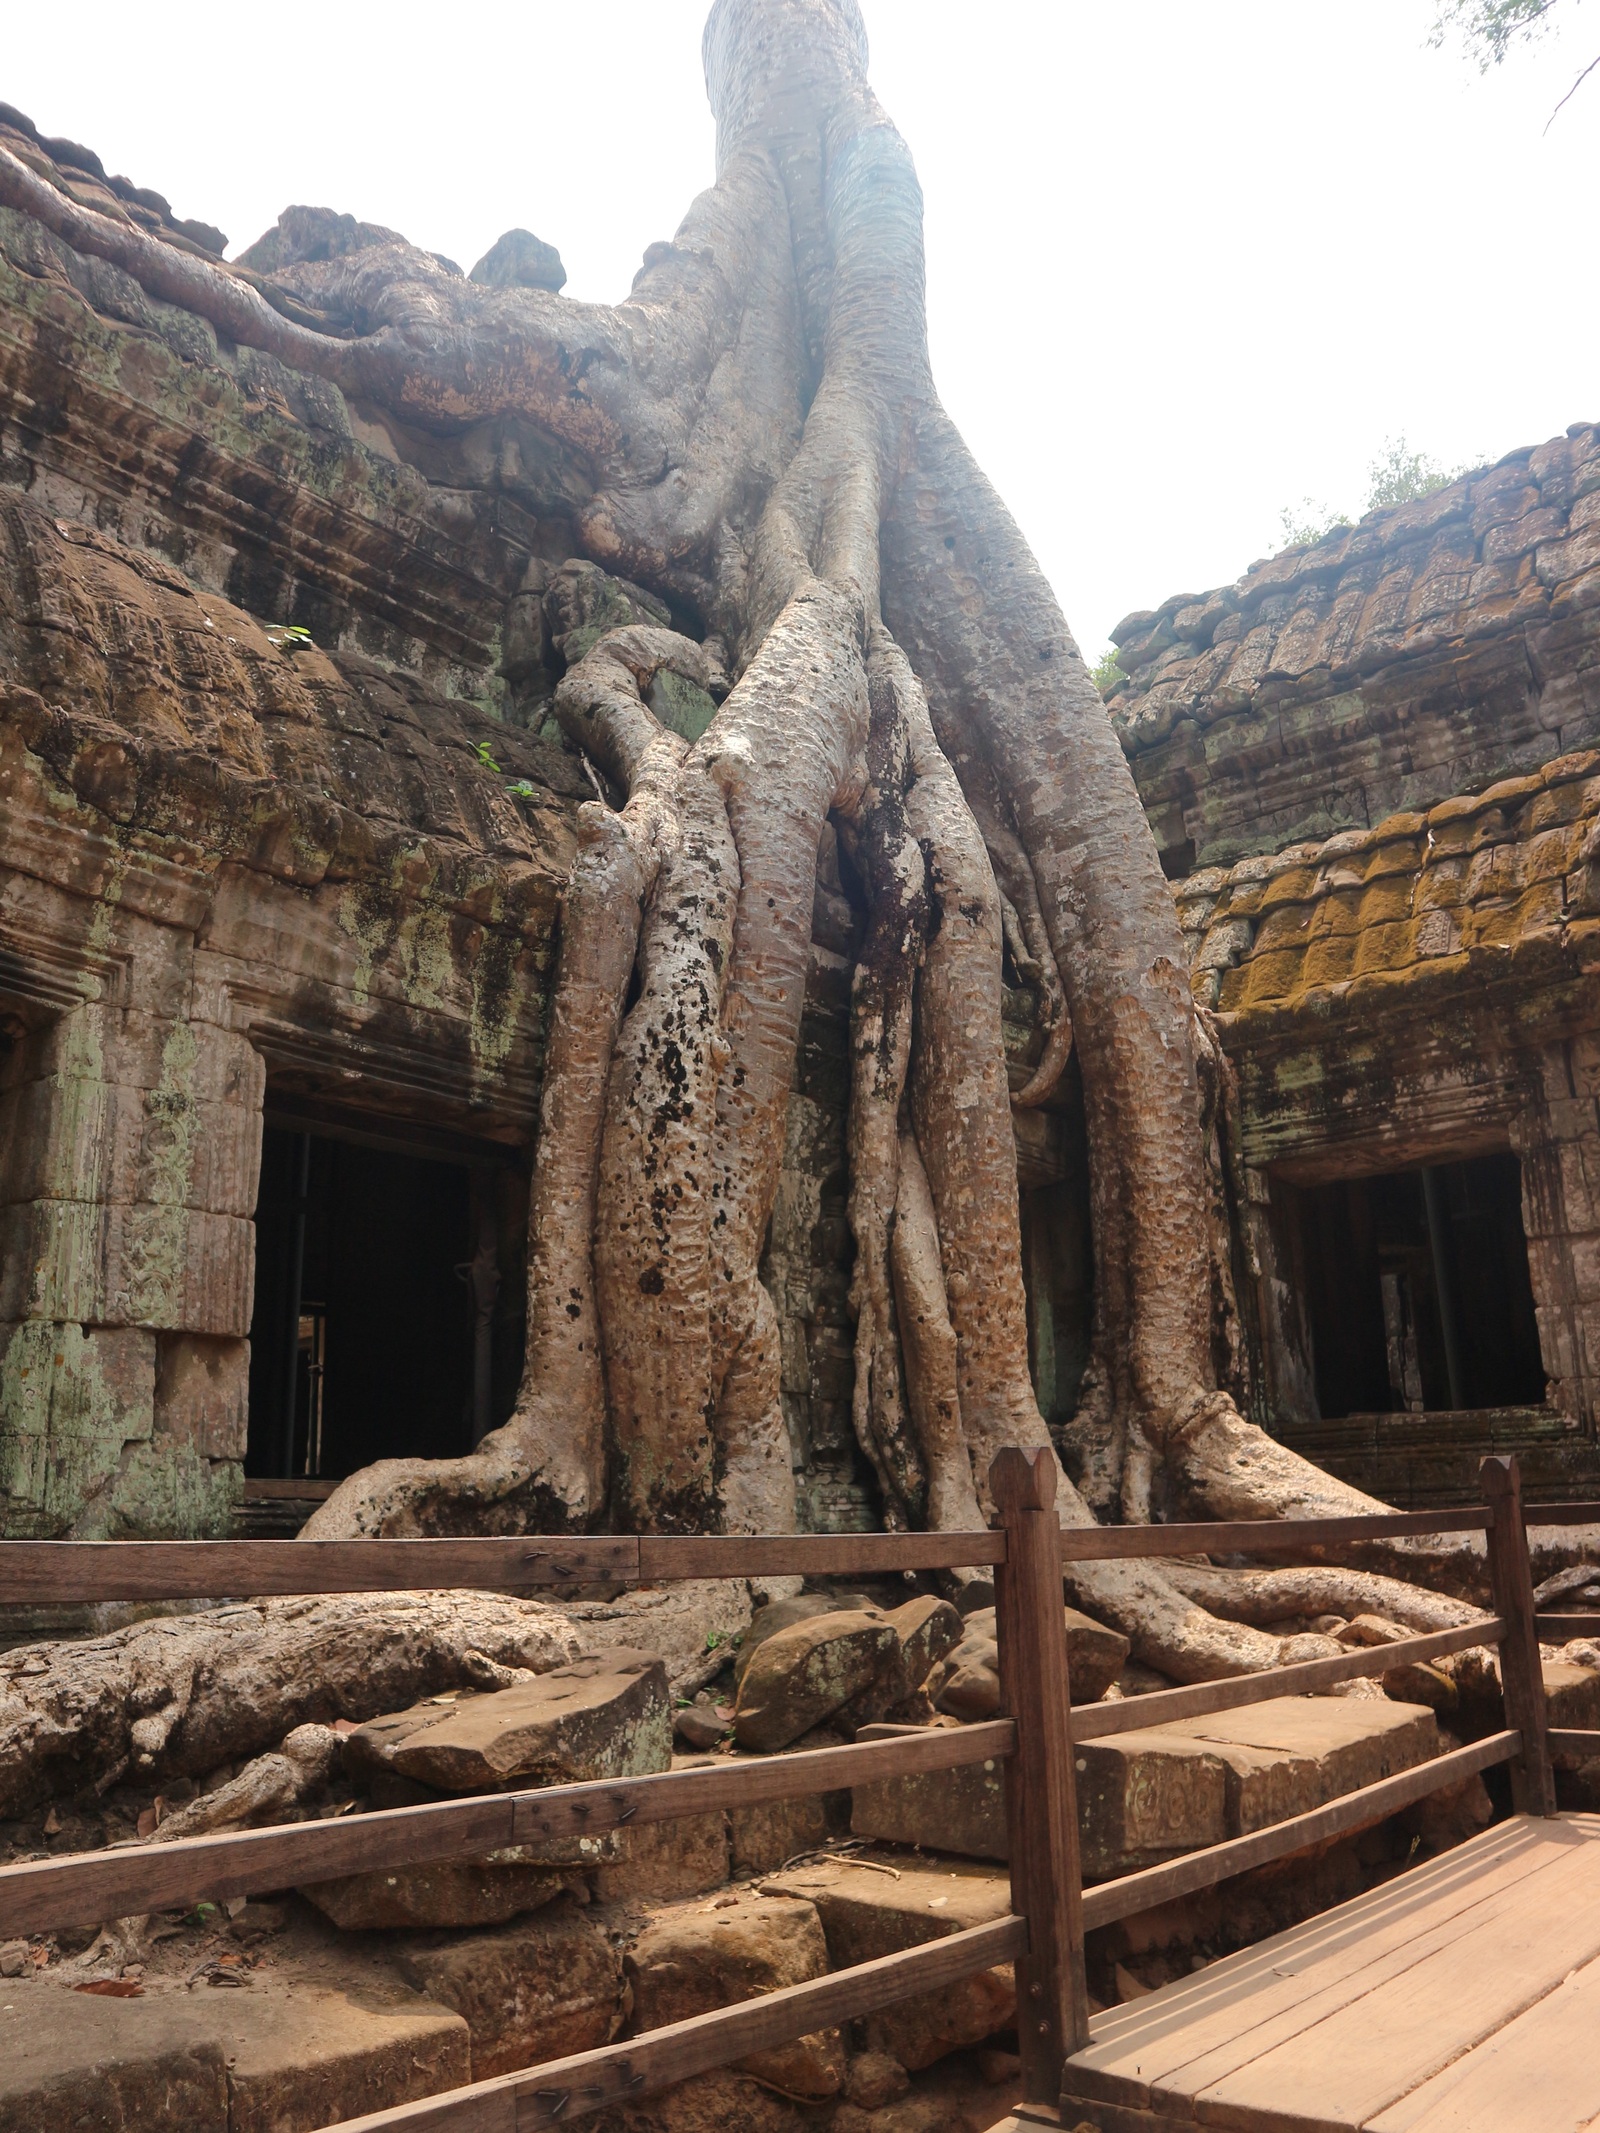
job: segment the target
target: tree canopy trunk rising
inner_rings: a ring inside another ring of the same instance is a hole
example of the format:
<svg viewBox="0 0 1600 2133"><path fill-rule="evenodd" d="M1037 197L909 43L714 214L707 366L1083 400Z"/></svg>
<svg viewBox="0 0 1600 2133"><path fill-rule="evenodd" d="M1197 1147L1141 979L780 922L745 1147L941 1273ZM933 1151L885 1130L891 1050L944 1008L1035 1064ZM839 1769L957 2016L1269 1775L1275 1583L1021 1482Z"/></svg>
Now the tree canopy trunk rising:
<svg viewBox="0 0 1600 2133"><path fill-rule="evenodd" d="M851 993L850 1215L856 1243L855 1421L894 1523L980 1523L990 1462L1000 1445L1049 1443L1028 1374L1014 1137L1000 1022L1006 948L1044 1001L1048 1042L1022 1105L1046 1099L1075 1048L1087 1112L1097 1293L1093 1362L1064 1450L1081 1486L1061 1489L1062 1518L1328 1515L1376 1508L1246 1423L1218 1383L1213 1358L1213 1211L1201 1093L1227 1073L1190 995L1173 903L1122 751L1049 585L936 397L926 347L921 197L909 152L868 87L866 34L855 0L716 0L704 33L705 74L717 125L717 178L615 308L469 283L414 247L393 243L295 271L301 297L360 324L348 339L287 319L245 278L86 212L0 154L0 196L246 343L437 431L514 410L585 454L598 476L580 523L586 554L701 619L702 638L639 624L611 632L568 669L555 703L562 724L623 800L586 806L563 918L532 1203L527 1359L516 1413L465 1459L384 1461L345 1482L306 1530L320 1536L584 1527L785 1530L796 1518L774 1308L757 1274L778 1176L805 986L819 845L831 833L849 850L871 906ZM1260 1666L1315 1652L1204 1608L1157 1566L1082 1567L1082 1596L1175 1679ZM682 675L721 701L702 737L687 742L649 707L660 674Z"/></svg>

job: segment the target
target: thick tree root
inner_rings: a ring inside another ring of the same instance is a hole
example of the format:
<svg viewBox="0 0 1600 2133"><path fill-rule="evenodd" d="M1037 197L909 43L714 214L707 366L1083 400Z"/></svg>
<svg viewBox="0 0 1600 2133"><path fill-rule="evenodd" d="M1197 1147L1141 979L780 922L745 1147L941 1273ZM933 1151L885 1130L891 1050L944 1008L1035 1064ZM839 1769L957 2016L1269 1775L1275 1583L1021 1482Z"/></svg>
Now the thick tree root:
<svg viewBox="0 0 1600 2133"><path fill-rule="evenodd" d="M293 1728L277 1751L255 1758L234 1776L160 1821L153 1840L164 1842L293 1820L298 1809L324 1788L337 1767L340 1751L339 1735L328 1725L308 1724Z"/></svg>
<svg viewBox="0 0 1600 2133"><path fill-rule="evenodd" d="M0 1816L15 1815L57 1793L174 1776L199 1777L277 1747L296 1727L344 1718L360 1722L448 1689L478 1684L480 1656L502 1665L543 1671L576 1657L582 1641L570 1620L538 1601L467 1592L272 1599L142 1622L100 1638L19 1648L0 1657Z"/></svg>
<svg viewBox="0 0 1600 2133"><path fill-rule="evenodd" d="M1374 1573L1323 1565L1285 1569L1235 1570L1168 1562L1164 1567L1167 1578L1178 1589L1219 1617L1260 1626L1297 1616L1341 1615L1348 1620L1362 1614L1380 1617L1421 1633L1457 1627L1486 1618L1483 1611L1465 1602Z"/></svg>

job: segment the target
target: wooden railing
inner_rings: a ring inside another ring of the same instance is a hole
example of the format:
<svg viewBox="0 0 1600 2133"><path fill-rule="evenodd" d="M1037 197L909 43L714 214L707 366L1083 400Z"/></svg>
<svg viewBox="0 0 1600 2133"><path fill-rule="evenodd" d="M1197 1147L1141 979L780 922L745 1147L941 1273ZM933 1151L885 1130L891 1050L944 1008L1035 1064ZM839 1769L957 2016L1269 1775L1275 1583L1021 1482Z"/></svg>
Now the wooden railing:
<svg viewBox="0 0 1600 2133"><path fill-rule="evenodd" d="M993 1566L1003 1712L995 1721L641 1777L463 1798L398 1810L28 1862L0 1869L0 1936L212 1901L396 1865L477 1857L491 1851L997 1760L1005 1763L1011 1914L997 1921L598 2049L344 2122L335 2132L525 2133L652 2093L708 2069L874 2011L1007 1961L1017 1964L1017 2025L1025 2100L1054 2104L1065 2057L1088 2042L1084 1933L1370 1823L1474 1772L1508 1762L1519 1810L1554 1813L1550 1745L1600 1754L1600 1731L1547 1733L1537 1637L1568 1621L1600 1628L1600 1617L1535 1617L1516 1462L1484 1462L1485 1506L1474 1510L1305 1521L1061 1529L1054 1505L1056 1472L1051 1454L1007 1448L990 1471L999 1527L971 1533L316 1542L0 1543L0 1600L38 1602L462 1588L519 1591L592 1583L789 1574L823 1576ZM1286 1821L1084 1891L1075 1800L1074 1744L1373 1675L1482 1644L1500 1645L1507 1725L1487 1738ZM1063 1564L1203 1552L1288 1554L1440 1532L1484 1532L1495 1613L1469 1625L1259 1673L1071 1710L1062 1601ZM1540 1524L1600 1522L1600 1506L1540 1506Z"/></svg>

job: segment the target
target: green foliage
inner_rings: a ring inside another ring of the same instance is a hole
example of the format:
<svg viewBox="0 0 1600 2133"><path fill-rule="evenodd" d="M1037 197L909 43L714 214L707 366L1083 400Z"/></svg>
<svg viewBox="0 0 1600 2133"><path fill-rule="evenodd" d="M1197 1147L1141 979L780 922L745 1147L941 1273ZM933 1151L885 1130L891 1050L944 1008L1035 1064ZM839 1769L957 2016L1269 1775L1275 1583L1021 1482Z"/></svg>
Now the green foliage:
<svg viewBox="0 0 1600 2133"><path fill-rule="evenodd" d="M1119 664L1117 648L1109 645L1091 670L1091 677L1103 698L1109 698L1128 681L1128 676Z"/></svg>
<svg viewBox="0 0 1600 2133"><path fill-rule="evenodd" d="M1514 45L1544 33L1555 9L1564 0L1443 0L1428 41L1437 48L1456 35L1484 73L1503 62ZM1546 122L1545 132L1586 79L1600 67L1600 54L1583 67Z"/></svg>
<svg viewBox="0 0 1600 2133"><path fill-rule="evenodd" d="M1324 503L1307 496L1301 498L1298 504L1285 506L1280 513L1280 549L1316 544L1335 532L1347 528L1351 522L1345 514L1333 510Z"/></svg>
<svg viewBox="0 0 1600 2133"><path fill-rule="evenodd" d="M480 741L475 746L474 752L478 761L487 769L504 780L505 788L509 795L520 799L531 800L537 798L536 788L525 778L514 779L504 772L487 741Z"/></svg>
<svg viewBox="0 0 1600 2133"><path fill-rule="evenodd" d="M1559 0L1444 0L1428 40L1436 49L1457 36L1483 72L1503 62L1514 44L1543 32Z"/></svg>
<svg viewBox="0 0 1600 2133"><path fill-rule="evenodd" d="M1465 466L1448 467L1424 452L1412 450L1403 434L1386 439L1381 451L1368 466L1368 491L1364 508L1367 512L1418 500L1457 480L1470 469ZM1350 516L1308 496L1284 508L1280 515L1281 536L1275 554L1291 547L1313 545L1354 523Z"/></svg>
<svg viewBox="0 0 1600 2133"><path fill-rule="evenodd" d="M1418 500L1459 479L1468 469L1463 466L1448 468L1425 453L1412 451L1402 435L1386 440L1381 454L1368 465L1369 487L1366 508L1372 510Z"/></svg>

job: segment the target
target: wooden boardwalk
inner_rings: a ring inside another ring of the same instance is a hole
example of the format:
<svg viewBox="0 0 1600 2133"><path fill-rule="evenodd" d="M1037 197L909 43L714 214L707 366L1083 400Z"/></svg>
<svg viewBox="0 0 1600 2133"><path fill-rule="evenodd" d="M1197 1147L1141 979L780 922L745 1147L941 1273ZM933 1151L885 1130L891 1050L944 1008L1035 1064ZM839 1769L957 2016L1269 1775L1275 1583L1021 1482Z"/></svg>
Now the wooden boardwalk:
<svg viewBox="0 0 1600 2133"><path fill-rule="evenodd" d="M1066 2060L1061 2125L1072 2130L1085 2121L1100 2133L1193 2133L1197 2127L1259 2133L1600 2133L1600 1815L1565 1815L1552 1819L1520 1816L1338 1908L1092 2021L1090 2046Z"/></svg>

